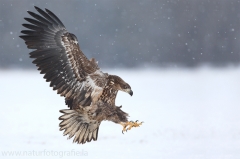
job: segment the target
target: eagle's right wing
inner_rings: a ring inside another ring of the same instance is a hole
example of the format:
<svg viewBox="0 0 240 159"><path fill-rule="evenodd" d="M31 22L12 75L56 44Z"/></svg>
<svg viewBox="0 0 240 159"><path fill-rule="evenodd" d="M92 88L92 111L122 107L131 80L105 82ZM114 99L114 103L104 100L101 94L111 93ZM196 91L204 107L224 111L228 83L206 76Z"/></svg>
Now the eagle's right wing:
<svg viewBox="0 0 240 159"><path fill-rule="evenodd" d="M44 77L46 81L51 82L50 85L55 90L57 90L57 93L69 99L78 98L78 104L85 105L89 105L91 102L91 96L94 96L94 94L103 89L100 85L96 85L95 81L90 77L94 76L104 80L104 74L100 71L96 62L94 59L88 60L87 58L80 49L77 39L75 35L68 32L63 24L55 14L50 11L46 9L46 12L37 7L34 8L41 14L39 15L29 11L27 12L35 19L27 18L24 19L32 24L23 24L23 26L31 30L23 30L22 33L26 35L19 36L26 41L25 42L29 49L37 49L30 53L30 57L35 59L33 62L38 68L41 72L41 74L45 74Z"/></svg>

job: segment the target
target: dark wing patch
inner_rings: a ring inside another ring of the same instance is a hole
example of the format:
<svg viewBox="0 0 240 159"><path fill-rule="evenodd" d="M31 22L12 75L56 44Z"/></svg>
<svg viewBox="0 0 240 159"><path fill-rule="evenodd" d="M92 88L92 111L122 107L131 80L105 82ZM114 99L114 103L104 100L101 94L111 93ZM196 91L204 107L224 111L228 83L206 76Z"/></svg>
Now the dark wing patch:
<svg viewBox="0 0 240 159"><path fill-rule="evenodd" d="M63 24L55 14L50 11L46 9L46 12L35 6L40 15L29 11L27 12L35 19L27 18L24 19L31 24L23 24L23 26L31 30L23 30L21 33L25 34L19 37L23 38L26 44L29 49L37 49L30 53L30 57L34 59L33 62L39 69L41 74L45 74L44 77L46 81L50 82L50 86L55 90L57 90L57 93L69 99L78 98L83 99L77 102L84 104L89 104L89 98L91 104L91 100L90 96L92 91L94 91L94 84L87 84L91 79L89 74L92 74L99 69L95 60L88 60L87 58L80 49L77 39L75 35L68 32Z"/></svg>
<svg viewBox="0 0 240 159"><path fill-rule="evenodd" d="M65 104L68 105L68 106L71 110L73 107L73 99L70 98L70 99L65 98Z"/></svg>

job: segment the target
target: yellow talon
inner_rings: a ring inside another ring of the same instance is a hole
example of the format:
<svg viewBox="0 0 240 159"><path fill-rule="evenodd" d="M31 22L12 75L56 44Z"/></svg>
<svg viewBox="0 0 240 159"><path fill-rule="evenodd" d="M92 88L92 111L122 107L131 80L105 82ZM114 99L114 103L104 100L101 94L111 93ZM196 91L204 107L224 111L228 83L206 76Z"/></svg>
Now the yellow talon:
<svg viewBox="0 0 240 159"><path fill-rule="evenodd" d="M137 121L139 120L135 121L135 122L132 121L123 123L123 122L120 123L123 127L122 133L125 134L123 133L128 131L126 130L131 130L132 127L140 127L138 126L142 125L143 122L138 123Z"/></svg>

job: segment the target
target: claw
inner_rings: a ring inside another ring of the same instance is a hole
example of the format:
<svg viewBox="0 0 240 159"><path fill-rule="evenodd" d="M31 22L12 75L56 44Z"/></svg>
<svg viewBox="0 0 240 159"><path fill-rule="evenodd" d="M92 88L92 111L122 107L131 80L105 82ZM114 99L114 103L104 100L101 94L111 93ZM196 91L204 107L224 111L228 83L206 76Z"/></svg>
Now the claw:
<svg viewBox="0 0 240 159"><path fill-rule="evenodd" d="M120 123L123 127L122 134L124 134L124 130L126 133L129 129L130 131L132 127L140 127L138 126L142 125L143 122L139 123L138 124L138 120L134 121L136 122L131 121L124 123Z"/></svg>

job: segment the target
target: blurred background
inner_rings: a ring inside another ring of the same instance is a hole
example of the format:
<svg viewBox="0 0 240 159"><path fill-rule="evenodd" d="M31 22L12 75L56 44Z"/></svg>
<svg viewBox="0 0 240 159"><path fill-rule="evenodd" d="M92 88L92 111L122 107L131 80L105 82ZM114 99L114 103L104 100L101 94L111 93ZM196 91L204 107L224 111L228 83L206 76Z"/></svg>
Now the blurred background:
<svg viewBox="0 0 240 159"><path fill-rule="evenodd" d="M91 158L164 158L170 159L215 158L240 158L240 84L240 0L234 0L100 0L50 0L0 0L0 101L1 105L0 118L1 129L0 134L0 158L32 158L36 156L40 158L79 158L79 155ZM143 125L122 135L121 126L110 122L102 122L97 142L93 142L82 145L72 144L71 139L67 140L58 129L60 109L66 109L64 99L51 90L48 83L44 81L29 57L29 51L19 35L24 28L22 24L27 22L22 18L31 16L27 14L28 10L36 12L33 6L37 6L43 9L47 8L56 14L61 20L69 31L77 36L81 49L88 58L96 58L102 71L118 75L130 84L134 92L133 98L122 92L118 93L116 105L123 105L122 109L130 114L130 120L144 121Z"/></svg>
<svg viewBox="0 0 240 159"><path fill-rule="evenodd" d="M134 0L130 1L124 0L104 0L100 1L96 0L89 1L85 0L77 1L79 0L61 1L53 0L49 1L25 0L1 0L0 9L0 35L1 39L0 44L1 51L0 68L34 68L28 56L28 51L23 41L18 36L23 28L21 24L26 23L22 17L28 17L27 10L34 11L33 5L43 8L47 8L54 12L63 22L69 31L75 34L80 42L81 48L88 57L95 57L99 62L102 67L111 67L123 68L153 66L161 67L166 66L177 66L195 67L205 63L215 66L238 65L240 61L239 45L240 41L240 34L239 30L240 22L240 2L237 0L174 0Z"/></svg>

